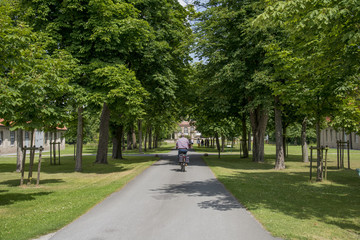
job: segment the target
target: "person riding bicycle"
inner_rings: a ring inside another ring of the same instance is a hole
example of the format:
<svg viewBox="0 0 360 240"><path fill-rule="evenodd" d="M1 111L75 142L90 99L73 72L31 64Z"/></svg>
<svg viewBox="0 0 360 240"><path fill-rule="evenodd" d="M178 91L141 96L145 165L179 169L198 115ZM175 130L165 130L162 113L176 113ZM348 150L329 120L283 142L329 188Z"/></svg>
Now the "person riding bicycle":
<svg viewBox="0 0 360 240"><path fill-rule="evenodd" d="M188 139L183 136L185 135L181 134L181 136L176 143L176 149L178 149L178 158L181 153L186 154L191 147L191 146Z"/></svg>

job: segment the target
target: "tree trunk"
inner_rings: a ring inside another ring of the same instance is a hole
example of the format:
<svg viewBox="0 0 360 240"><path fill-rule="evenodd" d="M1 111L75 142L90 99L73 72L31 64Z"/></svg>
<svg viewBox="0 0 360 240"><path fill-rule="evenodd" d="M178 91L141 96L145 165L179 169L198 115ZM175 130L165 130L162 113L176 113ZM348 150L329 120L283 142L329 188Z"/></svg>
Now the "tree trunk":
<svg viewBox="0 0 360 240"><path fill-rule="evenodd" d="M125 135L124 128L123 129L121 139L122 152L123 151L127 150L126 149L125 139Z"/></svg>
<svg viewBox="0 0 360 240"><path fill-rule="evenodd" d="M253 134L253 161L256 162L264 162L264 142L265 132L267 124L268 118L268 112L261 107L259 105L259 107L250 112L250 120L252 128Z"/></svg>
<svg viewBox="0 0 360 240"><path fill-rule="evenodd" d="M54 165L56 165L56 143L55 145L56 141L56 129L55 132L51 133L53 134L53 142L54 144L52 146L53 151L51 152L53 153Z"/></svg>
<svg viewBox="0 0 360 240"><path fill-rule="evenodd" d="M282 133L283 139L283 146L284 156L286 157L288 156L287 141L286 134L287 136L287 127L285 126L282 128L283 134Z"/></svg>
<svg viewBox="0 0 360 240"><path fill-rule="evenodd" d="M132 136L130 129L127 133L127 150L131 150L132 148L132 138L131 134Z"/></svg>
<svg viewBox="0 0 360 240"><path fill-rule="evenodd" d="M149 127L149 133L148 142L149 140L148 145L148 149L152 149L152 129L153 128Z"/></svg>
<svg viewBox="0 0 360 240"><path fill-rule="evenodd" d="M22 168L22 164L23 152L22 150L23 146L23 131L22 129L18 129L17 132L17 157L16 172L21 172Z"/></svg>
<svg viewBox="0 0 360 240"><path fill-rule="evenodd" d="M108 163L107 158L108 151L109 131L110 110L106 102L105 104L104 102L103 107L100 122L99 137L99 141L95 163L107 164Z"/></svg>
<svg viewBox="0 0 360 240"><path fill-rule="evenodd" d="M122 152L122 147L123 129L123 125L120 125L119 127L118 125L115 131L115 136L113 138L113 158L116 159L123 159Z"/></svg>
<svg viewBox="0 0 360 240"><path fill-rule="evenodd" d="M251 151L252 149L252 141L251 136L252 138L251 131L248 131L248 151Z"/></svg>
<svg viewBox="0 0 360 240"><path fill-rule="evenodd" d="M32 175L32 170L34 162L34 158L35 152L36 151L30 150L30 161L29 166L28 179L28 183L32 184L31 183ZM31 131L31 138L30 147L34 147L35 130L33 128Z"/></svg>
<svg viewBox="0 0 360 240"><path fill-rule="evenodd" d="M133 149L136 149L137 147L137 142L135 128L133 125L132 130L132 137Z"/></svg>
<svg viewBox="0 0 360 240"><path fill-rule="evenodd" d="M321 138L320 133L320 119L317 119L316 126L317 145L317 176L316 181L322 181L321 160L321 155L320 146L321 148L320 142Z"/></svg>
<svg viewBox="0 0 360 240"><path fill-rule="evenodd" d="M115 130L112 140L112 158L115 159L116 159L116 152L119 150L117 149L119 145L118 140L116 136L116 130Z"/></svg>
<svg viewBox="0 0 360 240"><path fill-rule="evenodd" d="M280 107L280 101L278 96L275 96L275 127L276 147L276 157L275 168L276 170L280 170L285 169L284 147L283 138L282 119L282 113Z"/></svg>
<svg viewBox="0 0 360 240"><path fill-rule="evenodd" d="M144 150L146 153L147 149L147 142L148 138L147 140L148 134L148 128L146 128L146 130L144 142Z"/></svg>
<svg viewBox="0 0 360 240"><path fill-rule="evenodd" d="M301 135L302 154L302 158L305 163L309 162L308 153L307 141L306 137L307 123L307 119L306 116L303 120L302 124Z"/></svg>
<svg viewBox="0 0 360 240"><path fill-rule="evenodd" d="M247 138L247 134L246 117L244 113L241 120L242 122L242 140L240 144L242 144L243 156L243 158L247 158L249 157Z"/></svg>
<svg viewBox="0 0 360 240"><path fill-rule="evenodd" d="M224 150L225 146L225 138L222 134L221 139L221 152L224 152L225 148Z"/></svg>
<svg viewBox="0 0 360 240"><path fill-rule="evenodd" d="M215 135L216 142L216 146L218 151L218 157L220 160L220 151L221 151L219 139L217 132Z"/></svg>
<svg viewBox="0 0 360 240"><path fill-rule="evenodd" d="M142 120L138 120L138 124L139 140L139 151L141 154L142 150Z"/></svg>
<svg viewBox="0 0 360 240"><path fill-rule="evenodd" d="M154 141L154 148L158 148L158 134L155 134Z"/></svg>
<svg viewBox="0 0 360 240"><path fill-rule="evenodd" d="M81 172L82 170L82 159L83 141L83 107L78 107L78 115L77 134L77 141L76 152L75 167L75 171L77 172Z"/></svg>

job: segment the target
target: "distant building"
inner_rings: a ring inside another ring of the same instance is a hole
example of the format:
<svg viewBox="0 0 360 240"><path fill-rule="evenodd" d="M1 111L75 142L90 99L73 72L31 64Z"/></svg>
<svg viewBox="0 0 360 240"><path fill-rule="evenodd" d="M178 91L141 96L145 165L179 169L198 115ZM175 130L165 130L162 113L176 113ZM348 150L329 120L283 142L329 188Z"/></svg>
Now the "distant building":
<svg viewBox="0 0 360 240"><path fill-rule="evenodd" d="M347 134L342 131L339 132L331 128L328 128L321 131L321 145L323 146L327 146L331 148L336 148L337 146L337 141L339 140L344 141L348 141L349 139L349 144L351 149L355 149L360 150L360 135L353 132L349 134Z"/></svg>
<svg viewBox="0 0 360 240"><path fill-rule="evenodd" d="M196 139L201 137L201 133L196 130L195 126L191 126L189 122L187 121L182 121L178 126L177 132L173 133L174 139L178 139L180 136L182 134L187 137L191 139Z"/></svg>
<svg viewBox="0 0 360 240"><path fill-rule="evenodd" d="M17 131L10 131L9 127L7 127L0 123L0 154L16 153L17 149ZM50 141L53 141L54 135L53 133L46 132L35 130L34 134L35 136L35 141L34 141L36 148L41 146L46 150L50 150ZM55 138L56 142L60 142L60 148L65 150L65 139L64 135L67 128L58 128L55 134ZM27 131L23 131L23 146L30 146L31 140L31 133ZM1 123L1 118L0 121Z"/></svg>

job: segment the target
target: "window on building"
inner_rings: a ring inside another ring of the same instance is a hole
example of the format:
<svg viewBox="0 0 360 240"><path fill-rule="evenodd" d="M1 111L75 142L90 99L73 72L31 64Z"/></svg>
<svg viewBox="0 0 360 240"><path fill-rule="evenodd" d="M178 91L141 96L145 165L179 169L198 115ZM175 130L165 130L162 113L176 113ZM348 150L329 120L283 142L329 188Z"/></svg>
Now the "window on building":
<svg viewBox="0 0 360 240"><path fill-rule="evenodd" d="M0 145L2 145L3 139L3 131L0 131Z"/></svg>
<svg viewBox="0 0 360 240"><path fill-rule="evenodd" d="M325 135L326 142L328 142L328 130L326 128Z"/></svg>
<svg viewBox="0 0 360 240"><path fill-rule="evenodd" d="M355 143L359 143L359 138L358 134L355 134Z"/></svg>
<svg viewBox="0 0 360 240"><path fill-rule="evenodd" d="M29 141L29 132L27 131L25 131L25 141Z"/></svg>
<svg viewBox="0 0 360 240"><path fill-rule="evenodd" d="M194 132L194 127L192 125L190 128L191 133L192 132Z"/></svg>
<svg viewBox="0 0 360 240"><path fill-rule="evenodd" d="M10 144L12 147L15 143L15 131L10 131Z"/></svg>
<svg viewBox="0 0 360 240"><path fill-rule="evenodd" d="M332 137L333 133L333 130L331 128L330 133L330 140L332 143L333 139L333 135Z"/></svg>
<svg viewBox="0 0 360 240"><path fill-rule="evenodd" d="M184 127L184 133L188 134L186 133L188 133L188 128L186 127Z"/></svg>
<svg viewBox="0 0 360 240"><path fill-rule="evenodd" d="M45 143L47 143L48 139L48 133L46 131L45 136Z"/></svg>

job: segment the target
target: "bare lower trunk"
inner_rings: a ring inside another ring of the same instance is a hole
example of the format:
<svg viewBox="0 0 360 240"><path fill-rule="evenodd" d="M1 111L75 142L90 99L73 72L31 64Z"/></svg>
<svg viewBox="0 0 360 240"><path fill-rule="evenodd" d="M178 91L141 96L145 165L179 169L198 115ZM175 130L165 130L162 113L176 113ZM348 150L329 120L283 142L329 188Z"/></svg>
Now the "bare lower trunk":
<svg viewBox="0 0 360 240"><path fill-rule="evenodd" d="M133 125L132 130L132 137L133 149L136 149L137 147L137 142L135 130L135 128Z"/></svg>
<svg viewBox="0 0 360 240"><path fill-rule="evenodd" d="M125 138L125 133L123 129L121 139L122 144L121 142L122 150L123 151L127 150L126 149Z"/></svg>
<svg viewBox="0 0 360 240"><path fill-rule="evenodd" d="M154 148L158 148L158 134L155 134L154 141Z"/></svg>
<svg viewBox="0 0 360 240"><path fill-rule="evenodd" d="M318 119L316 123L316 127L317 143L317 176L316 181L322 181L322 172L321 159L321 155L320 146L321 148L320 141L320 120Z"/></svg>
<svg viewBox="0 0 360 240"><path fill-rule="evenodd" d="M285 169L284 147L283 140L282 113L280 107L280 103L279 98L277 95L275 98L275 127L276 147L276 157L275 168L276 170L280 170Z"/></svg>
<svg viewBox="0 0 360 240"><path fill-rule="evenodd" d="M241 120L242 120L242 142L241 140L243 154L243 158L248 158L249 156L247 140L247 133L246 118L244 113Z"/></svg>
<svg viewBox="0 0 360 240"><path fill-rule="evenodd" d="M34 155L35 151L34 150L30 150L30 161L29 166L28 179L28 183L31 183L32 175L32 170L34 162ZM31 130L31 140L30 147L34 147L35 130L33 130L35 129Z"/></svg>
<svg viewBox="0 0 360 240"><path fill-rule="evenodd" d="M53 142L54 144L52 146L53 151L51 152L53 153L54 165L56 164L56 143L55 145L56 141L56 132L57 131L53 132Z"/></svg>
<svg viewBox="0 0 360 240"><path fill-rule="evenodd" d="M218 157L220 160L220 154L221 150L220 145L218 134L216 132L215 137L216 141L216 145L218 152Z"/></svg>
<svg viewBox="0 0 360 240"><path fill-rule="evenodd" d="M149 127L149 133L148 142L149 140L148 145L148 149L152 149L152 129L153 128Z"/></svg>
<svg viewBox="0 0 360 240"><path fill-rule="evenodd" d="M146 153L147 149L147 143L148 131L148 127L146 130L144 142L144 150Z"/></svg>
<svg viewBox="0 0 360 240"><path fill-rule="evenodd" d="M99 141L95 163L107 164L108 163L107 158L108 151L109 131L110 110L107 104L105 103L104 102L100 122L99 137Z"/></svg>
<svg viewBox="0 0 360 240"><path fill-rule="evenodd" d="M113 158L116 159L122 159L122 144L123 130L123 126L121 125L119 126L117 126L113 139Z"/></svg>
<svg viewBox="0 0 360 240"><path fill-rule="evenodd" d="M286 138L287 132L287 128L285 127L282 128L283 134L282 133L283 139L283 146L284 156L287 157L288 155L287 140L287 136Z"/></svg>
<svg viewBox="0 0 360 240"><path fill-rule="evenodd" d="M268 118L268 112L261 107L260 106L257 108L250 112L250 119L252 127L253 135L253 161L256 162L264 162L264 142L265 132L267 124Z"/></svg>
<svg viewBox="0 0 360 240"><path fill-rule="evenodd" d="M16 172L21 172L22 168L22 159L23 154L22 150L23 146L23 131L22 129L18 129L17 132L17 157Z"/></svg>
<svg viewBox="0 0 360 240"><path fill-rule="evenodd" d="M132 148L132 138L131 133L129 130L127 133L127 150L131 150Z"/></svg>
<svg viewBox="0 0 360 240"><path fill-rule="evenodd" d="M78 115L77 134L77 143L76 152L75 167L75 171L77 172L81 172L82 170L82 159L83 141L83 107L78 107Z"/></svg>
<svg viewBox="0 0 360 240"><path fill-rule="evenodd" d="M251 151L252 149L252 141L251 136L252 138L251 131L248 131L248 151Z"/></svg>
<svg viewBox="0 0 360 240"><path fill-rule="evenodd" d="M302 123L301 137L302 151L302 156L303 162L309 162L308 153L307 141L306 137L307 123L307 118L305 117Z"/></svg>
<svg viewBox="0 0 360 240"><path fill-rule="evenodd" d="M221 152L224 152L225 144L225 137L223 136L221 136Z"/></svg>
<svg viewBox="0 0 360 240"><path fill-rule="evenodd" d="M139 120L138 123L139 138L139 152L142 152L142 120Z"/></svg>

